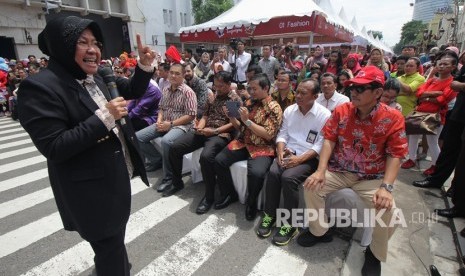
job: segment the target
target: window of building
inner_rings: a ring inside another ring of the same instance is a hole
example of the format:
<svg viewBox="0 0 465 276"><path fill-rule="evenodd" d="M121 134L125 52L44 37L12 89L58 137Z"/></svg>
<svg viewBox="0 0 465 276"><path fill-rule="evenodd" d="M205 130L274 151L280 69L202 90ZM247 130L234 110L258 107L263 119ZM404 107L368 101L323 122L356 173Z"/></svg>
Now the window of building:
<svg viewBox="0 0 465 276"><path fill-rule="evenodd" d="M169 10L169 25L172 25L173 23L173 14L172 10Z"/></svg>
<svg viewBox="0 0 465 276"><path fill-rule="evenodd" d="M168 11L165 9L163 9L163 14L164 24L168 24Z"/></svg>

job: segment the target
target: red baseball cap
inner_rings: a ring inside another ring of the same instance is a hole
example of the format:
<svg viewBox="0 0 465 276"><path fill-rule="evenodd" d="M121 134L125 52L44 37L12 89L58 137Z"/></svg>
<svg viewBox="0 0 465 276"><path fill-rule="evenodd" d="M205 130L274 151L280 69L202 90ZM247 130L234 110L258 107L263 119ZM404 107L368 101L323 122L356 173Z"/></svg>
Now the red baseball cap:
<svg viewBox="0 0 465 276"><path fill-rule="evenodd" d="M383 71L376 67L377 66L370 65L362 68L355 77L351 79L344 82L344 86L348 86L353 84L357 85L361 85L368 84L373 82L377 82L382 85L384 86L385 82L385 77Z"/></svg>

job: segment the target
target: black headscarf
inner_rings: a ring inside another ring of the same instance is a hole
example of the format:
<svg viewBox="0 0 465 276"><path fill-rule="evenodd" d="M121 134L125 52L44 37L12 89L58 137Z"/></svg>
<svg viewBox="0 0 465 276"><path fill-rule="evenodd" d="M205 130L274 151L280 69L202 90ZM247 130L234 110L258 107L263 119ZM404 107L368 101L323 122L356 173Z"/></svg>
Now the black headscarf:
<svg viewBox="0 0 465 276"><path fill-rule="evenodd" d="M86 78L86 74L75 61L75 54L77 41L81 34L86 29L90 29L96 38L96 40L103 43L103 38L101 30L97 23L89 19L85 19L74 16L55 18L47 23L47 24L43 31L38 35L38 44L41 51L50 57L51 61L55 61L65 68L75 79L82 79Z"/></svg>

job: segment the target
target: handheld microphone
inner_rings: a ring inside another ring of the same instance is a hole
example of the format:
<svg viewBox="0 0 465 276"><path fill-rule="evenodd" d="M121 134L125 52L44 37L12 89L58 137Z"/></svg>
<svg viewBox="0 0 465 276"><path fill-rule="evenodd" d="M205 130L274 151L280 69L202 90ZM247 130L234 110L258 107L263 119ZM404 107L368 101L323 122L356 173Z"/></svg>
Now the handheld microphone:
<svg viewBox="0 0 465 276"><path fill-rule="evenodd" d="M103 79L109 91L110 95L112 99L116 98L120 96L116 83L116 79L112 69L109 67L103 66L105 67L99 67L98 72L98 73ZM125 120L126 115L119 120L121 125L125 125L126 123L126 118Z"/></svg>

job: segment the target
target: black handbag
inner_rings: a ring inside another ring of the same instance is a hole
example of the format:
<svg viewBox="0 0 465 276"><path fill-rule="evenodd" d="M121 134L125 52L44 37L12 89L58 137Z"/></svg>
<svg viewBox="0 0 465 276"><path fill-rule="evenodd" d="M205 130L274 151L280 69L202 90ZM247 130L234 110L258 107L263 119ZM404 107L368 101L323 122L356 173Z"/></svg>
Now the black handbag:
<svg viewBox="0 0 465 276"><path fill-rule="evenodd" d="M405 129L407 135L424 134L429 135L437 135L437 129L441 124L441 118L439 113L431 113L425 112L413 111L405 117Z"/></svg>

